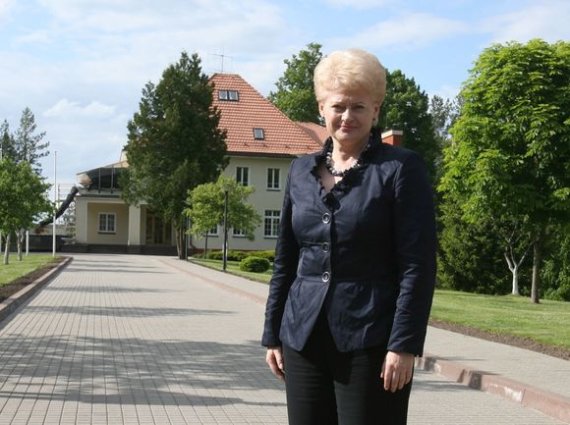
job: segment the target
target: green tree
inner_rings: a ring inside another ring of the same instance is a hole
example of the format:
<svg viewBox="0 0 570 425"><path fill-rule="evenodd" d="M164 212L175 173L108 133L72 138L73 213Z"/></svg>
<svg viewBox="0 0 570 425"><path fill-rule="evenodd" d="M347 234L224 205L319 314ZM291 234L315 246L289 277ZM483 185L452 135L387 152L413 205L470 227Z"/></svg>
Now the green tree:
<svg viewBox="0 0 570 425"><path fill-rule="evenodd" d="M8 158L0 160L0 230L6 239L4 258L4 264L8 264L9 258L11 236L19 233L20 229L29 228L41 214L51 212L52 204L46 199L45 194L50 186L41 179L27 162L15 162ZM22 259L21 240L18 236L18 255L20 260Z"/></svg>
<svg viewBox="0 0 570 425"><path fill-rule="evenodd" d="M443 288L471 292L494 294L504 294L508 292L508 281L503 262L500 255L503 249L498 238L485 225L469 223L465 220L458 204L447 199L440 206L439 217L440 225L438 259L438 285Z"/></svg>
<svg viewBox="0 0 570 425"><path fill-rule="evenodd" d="M435 169L437 160L440 156L440 150L435 135L431 116L429 112L429 98L425 92L420 89L413 78L408 78L400 69L387 73L387 88L386 97L381 108L378 126L382 129L397 129L403 131L403 145L420 153L426 162L432 178L435 178Z"/></svg>
<svg viewBox="0 0 570 425"><path fill-rule="evenodd" d="M261 218L252 205L247 203L247 199L255 189L250 186L244 186L238 183L232 178L221 175L215 183L208 183L200 185L190 191L187 200L189 207L184 210L191 221L190 233L196 236L206 235L209 230L224 221L225 192L228 192L227 227L242 230L248 239L253 240L255 228L261 223ZM205 250L207 251L207 244Z"/></svg>
<svg viewBox="0 0 570 425"><path fill-rule="evenodd" d="M16 161L27 161L39 176L41 173L40 159L49 155L48 147L50 142L43 142L46 132L36 133L37 127L34 115L30 109L26 107L23 111L20 119L20 123L14 137L15 157Z"/></svg>
<svg viewBox="0 0 570 425"><path fill-rule="evenodd" d="M544 295L546 298L565 301L570 301L570 222L552 229L551 236L548 243L547 250L550 254L546 260L542 272L542 286Z"/></svg>
<svg viewBox="0 0 570 425"><path fill-rule="evenodd" d="M201 62L197 54L190 56L184 51L178 62L170 66L163 72L161 81L155 86L151 81L144 88L138 111L128 125L128 142L125 148L129 165L120 182L124 200L134 204L144 201L167 222L173 222L177 232L177 243L179 255L183 255L182 244L185 229L183 213L188 190L206 182L215 180L227 163L226 155L225 132L218 128L220 113L212 104L213 89L207 77L201 70Z"/></svg>
<svg viewBox="0 0 570 425"><path fill-rule="evenodd" d="M13 135L10 133L9 124L5 119L0 126L0 160L4 158L8 158L15 159L16 157L15 143Z"/></svg>
<svg viewBox="0 0 570 425"><path fill-rule="evenodd" d="M443 161L442 152L449 144L451 140L450 129L453 124L459 115L460 103L459 98L454 99L456 100L445 99L435 94L430 100L429 107L429 113L431 117L435 135L436 142L438 146L437 156L435 160L435 179L436 183L440 179L443 166Z"/></svg>
<svg viewBox="0 0 570 425"><path fill-rule="evenodd" d="M516 232L516 245L524 251L525 243L532 246L533 262L531 296L533 302L539 302L539 279L544 247L549 235L549 227L570 221L570 120L567 115L570 108L570 43L564 42L549 44L540 40L533 40L525 44L517 43L497 44L485 49L478 59L462 89L461 96L464 101L460 115L452 129L453 142L444 154L445 169L440 189L448 199L459 204L465 217L472 222L493 223L491 230L504 235Z"/></svg>
<svg viewBox="0 0 570 425"><path fill-rule="evenodd" d="M291 59L285 59L284 62L287 66L283 76L279 78L276 84L277 90L270 93L268 97L271 102L293 121L309 122L320 123L320 116L317 102L315 96L313 82L313 77L314 69L323 56L321 49L322 45L315 43L309 43L306 50L301 50L298 55L293 55Z"/></svg>

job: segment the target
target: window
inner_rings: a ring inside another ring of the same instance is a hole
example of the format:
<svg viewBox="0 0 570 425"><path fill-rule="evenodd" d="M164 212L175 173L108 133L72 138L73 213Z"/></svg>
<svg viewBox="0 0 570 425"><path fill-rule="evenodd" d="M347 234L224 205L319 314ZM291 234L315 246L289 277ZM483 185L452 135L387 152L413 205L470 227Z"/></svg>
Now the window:
<svg viewBox="0 0 570 425"><path fill-rule="evenodd" d="M101 233L116 233L116 213L99 213L98 217L99 221L98 232Z"/></svg>
<svg viewBox="0 0 570 425"><path fill-rule="evenodd" d="M248 186L249 184L249 168L247 167L236 167L236 181L240 184L244 186Z"/></svg>
<svg viewBox="0 0 570 425"><path fill-rule="evenodd" d="M234 228L233 231L233 236L236 237L245 237L246 235L245 231L241 230L243 229Z"/></svg>
<svg viewBox="0 0 570 425"><path fill-rule="evenodd" d="M218 236L218 226L215 226L207 231L207 236Z"/></svg>
<svg viewBox="0 0 570 425"><path fill-rule="evenodd" d="M230 101L239 101L239 92L236 90L219 90L218 93L218 98L219 100Z"/></svg>
<svg viewBox="0 0 570 425"><path fill-rule="evenodd" d="M280 170L277 168L269 168L267 171L267 189L272 190L279 190L280 188Z"/></svg>
<svg viewBox="0 0 570 425"><path fill-rule="evenodd" d="M280 220L280 210L265 210L264 227L264 236L267 237L273 238L278 236L278 231Z"/></svg>
<svg viewBox="0 0 570 425"><path fill-rule="evenodd" d="M256 140L263 140L265 139L264 130L263 128L253 128L254 138Z"/></svg>

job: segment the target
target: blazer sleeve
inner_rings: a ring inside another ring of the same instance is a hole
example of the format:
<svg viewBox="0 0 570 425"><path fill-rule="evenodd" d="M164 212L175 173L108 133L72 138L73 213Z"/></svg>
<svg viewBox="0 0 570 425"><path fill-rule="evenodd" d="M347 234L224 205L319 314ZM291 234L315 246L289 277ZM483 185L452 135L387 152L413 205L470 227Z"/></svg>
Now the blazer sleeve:
<svg viewBox="0 0 570 425"><path fill-rule="evenodd" d="M290 191L293 168L293 163L288 175L280 218L279 234L276 246L276 251L273 274L269 286L269 292L266 306L264 327L261 344L267 347L281 346L281 342L279 338L279 333L286 300L291 286L296 277L299 254L299 247L293 232L292 223L292 204Z"/></svg>
<svg viewBox="0 0 570 425"><path fill-rule="evenodd" d="M433 193L424 162L418 154L411 153L402 163L394 178L395 201L394 206L394 236L398 268L399 290L394 321L388 344L388 351L405 352L420 356L422 355L435 285L436 265L436 232Z"/></svg>

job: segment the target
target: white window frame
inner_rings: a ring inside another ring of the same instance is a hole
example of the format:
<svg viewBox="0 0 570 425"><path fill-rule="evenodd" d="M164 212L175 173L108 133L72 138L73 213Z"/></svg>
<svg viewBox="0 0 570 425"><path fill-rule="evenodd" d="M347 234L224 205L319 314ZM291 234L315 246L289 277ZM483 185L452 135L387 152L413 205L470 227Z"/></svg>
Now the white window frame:
<svg viewBox="0 0 570 425"><path fill-rule="evenodd" d="M264 238L276 238L278 237L280 221L280 210L264 210Z"/></svg>
<svg viewBox="0 0 570 425"><path fill-rule="evenodd" d="M280 190L280 169L278 168L268 168L267 171L267 189L270 190Z"/></svg>
<svg viewBox="0 0 570 425"><path fill-rule="evenodd" d="M265 132L263 128L253 128L254 141L255 140L265 140Z"/></svg>
<svg viewBox="0 0 570 425"><path fill-rule="evenodd" d="M249 186L249 167L243 167L237 166L236 169L236 181L243 186Z"/></svg>
<svg viewBox="0 0 570 425"><path fill-rule="evenodd" d="M116 213L106 212L98 213L98 233L107 234L115 234L117 226ZM108 220L111 218L112 216L112 220Z"/></svg>
<svg viewBox="0 0 570 425"><path fill-rule="evenodd" d="M223 89L225 90L218 90L218 99L224 101L239 101L239 91L235 90Z"/></svg>
<svg viewBox="0 0 570 425"><path fill-rule="evenodd" d="M233 228L232 233L233 237L240 238L244 238L246 237L246 233L241 229L237 228Z"/></svg>
<svg viewBox="0 0 570 425"><path fill-rule="evenodd" d="M228 90L228 99L231 101L239 101L239 91L235 90Z"/></svg>
<svg viewBox="0 0 570 425"><path fill-rule="evenodd" d="M219 236L219 227L217 224L216 226L210 229L206 232L208 237L215 237Z"/></svg>

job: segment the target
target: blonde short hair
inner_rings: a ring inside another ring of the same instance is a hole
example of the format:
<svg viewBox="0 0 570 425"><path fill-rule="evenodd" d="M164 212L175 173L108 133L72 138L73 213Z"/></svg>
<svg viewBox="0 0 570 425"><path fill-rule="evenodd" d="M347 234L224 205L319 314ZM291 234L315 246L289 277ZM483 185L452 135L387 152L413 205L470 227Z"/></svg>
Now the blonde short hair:
<svg viewBox="0 0 570 425"><path fill-rule="evenodd" d="M341 89L352 90L366 90L381 105L384 99L386 91L386 71L380 62L377 57L361 49L350 49L342 51L336 51L323 58L316 67L314 73L314 84L315 94L318 102L322 102L330 91Z"/></svg>

